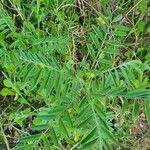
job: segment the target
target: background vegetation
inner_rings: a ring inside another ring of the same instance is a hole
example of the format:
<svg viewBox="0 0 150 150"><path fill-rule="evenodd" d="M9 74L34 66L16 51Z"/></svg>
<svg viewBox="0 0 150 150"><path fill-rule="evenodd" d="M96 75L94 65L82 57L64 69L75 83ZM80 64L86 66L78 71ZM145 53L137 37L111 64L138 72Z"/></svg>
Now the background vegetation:
<svg viewBox="0 0 150 150"><path fill-rule="evenodd" d="M150 2L146 0L41 0L0 0L0 67L1 71L0 75L0 109L1 113L0 118L0 149L25 150L55 150L59 149L66 150L74 150L78 149L91 150L121 150L125 149L148 150L150 146L150 46L149 42L150 38Z"/></svg>

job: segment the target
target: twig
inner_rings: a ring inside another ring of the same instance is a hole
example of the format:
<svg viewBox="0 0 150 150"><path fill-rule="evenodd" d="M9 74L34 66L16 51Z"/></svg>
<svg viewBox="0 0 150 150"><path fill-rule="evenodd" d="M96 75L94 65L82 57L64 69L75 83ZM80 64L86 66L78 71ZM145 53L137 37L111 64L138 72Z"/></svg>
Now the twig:
<svg viewBox="0 0 150 150"><path fill-rule="evenodd" d="M0 126L1 130L4 140L5 144L6 144L7 150L10 150L9 143L7 139L2 126L0 122Z"/></svg>
<svg viewBox="0 0 150 150"><path fill-rule="evenodd" d="M79 144L79 142L75 144L70 150L74 150Z"/></svg>
<svg viewBox="0 0 150 150"><path fill-rule="evenodd" d="M123 23L126 18L126 15L127 17L129 13L143 1L141 0L135 4L126 14L120 23L121 25Z"/></svg>

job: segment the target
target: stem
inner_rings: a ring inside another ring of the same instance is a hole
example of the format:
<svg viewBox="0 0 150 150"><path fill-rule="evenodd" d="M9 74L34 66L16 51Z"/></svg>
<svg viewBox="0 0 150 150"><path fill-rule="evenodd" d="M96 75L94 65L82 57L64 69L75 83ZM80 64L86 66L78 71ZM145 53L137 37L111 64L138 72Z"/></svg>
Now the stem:
<svg viewBox="0 0 150 150"><path fill-rule="evenodd" d="M90 89L91 85L91 83L90 81L88 88L87 89L87 93L90 93L86 96L88 96L88 100L89 104L91 107L93 114L94 120L98 131L98 135L99 139L98 137L99 141L99 147L100 145L99 149L102 149L102 144L101 131L99 129L99 125L97 117L94 109L93 102L91 99Z"/></svg>
<svg viewBox="0 0 150 150"><path fill-rule="evenodd" d="M80 143L79 142L75 144L70 150L74 150Z"/></svg>
<svg viewBox="0 0 150 150"><path fill-rule="evenodd" d="M7 150L10 150L9 143L7 139L2 126L0 122L0 126L1 130L4 140L5 144L6 144Z"/></svg>
<svg viewBox="0 0 150 150"><path fill-rule="evenodd" d="M143 1L141 0L133 6L126 14L125 16L120 23L121 25L123 23L126 18L127 15L136 7Z"/></svg>
<svg viewBox="0 0 150 150"><path fill-rule="evenodd" d="M91 68L93 68L94 67L95 70L98 64L98 61L103 54L103 52L101 52L101 50L103 47L108 34L109 30L111 26L111 22L110 25L108 28L104 38L101 45L99 50L96 56L96 58L95 58ZM96 61L97 59L97 63ZM96 63L97 64L95 64L95 63ZM94 66L95 65L95 67Z"/></svg>

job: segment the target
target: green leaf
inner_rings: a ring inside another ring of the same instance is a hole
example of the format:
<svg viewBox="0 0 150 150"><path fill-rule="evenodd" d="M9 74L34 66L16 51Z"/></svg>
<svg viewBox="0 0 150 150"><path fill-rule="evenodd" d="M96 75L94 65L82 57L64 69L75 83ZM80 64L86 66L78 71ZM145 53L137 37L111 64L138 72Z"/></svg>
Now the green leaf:
<svg viewBox="0 0 150 150"><path fill-rule="evenodd" d="M15 0L15 4L19 7L21 7L21 0Z"/></svg>
<svg viewBox="0 0 150 150"><path fill-rule="evenodd" d="M106 120L106 115L104 111L97 105L95 105L94 108L100 120L100 126L105 126L107 129L108 124Z"/></svg>
<svg viewBox="0 0 150 150"><path fill-rule="evenodd" d="M106 10L107 15L108 13L108 18L110 21L111 22L112 22L113 16L112 12L110 7L109 6ZM105 1L106 1L107 0L105 0Z"/></svg>
<svg viewBox="0 0 150 150"><path fill-rule="evenodd" d="M146 103L144 103L146 116L148 124L150 125L150 97L146 98L144 102Z"/></svg>
<svg viewBox="0 0 150 150"><path fill-rule="evenodd" d="M24 77L25 73L26 75L28 70L29 64L21 64L21 68L23 68L19 70L17 74L17 75L19 78Z"/></svg>
<svg viewBox="0 0 150 150"><path fill-rule="evenodd" d="M111 150L111 145L110 147L109 143L104 140L104 146L105 150Z"/></svg>
<svg viewBox="0 0 150 150"><path fill-rule="evenodd" d="M54 87L56 91L56 95L59 96L61 92L61 88L63 83L63 72L58 73L57 71L55 74L55 78Z"/></svg>
<svg viewBox="0 0 150 150"><path fill-rule="evenodd" d="M43 0L47 7L48 3L49 5L49 0Z"/></svg>
<svg viewBox="0 0 150 150"><path fill-rule="evenodd" d="M6 79L4 80L3 81L4 85L9 88L12 87L12 83L10 79Z"/></svg>
<svg viewBox="0 0 150 150"><path fill-rule="evenodd" d="M48 124L45 124L41 125L32 125L30 128L31 130L36 131L46 130L49 126Z"/></svg>
<svg viewBox="0 0 150 150"><path fill-rule="evenodd" d="M0 92L1 95L4 96L8 96L15 95L15 91L11 90L13 89L3 88Z"/></svg>
<svg viewBox="0 0 150 150"><path fill-rule="evenodd" d="M95 136L96 131L97 133L97 128L96 127L92 130L85 136L83 138L81 141L82 144L87 143L91 138L92 140L93 136Z"/></svg>
<svg viewBox="0 0 150 150"><path fill-rule="evenodd" d="M39 12L41 0L37 0L37 14L38 16Z"/></svg>
<svg viewBox="0 0 150 150"><path fill-rule="evenodd" d="M33 81L31 83L31 90L32 90L36 87L40 80L42 76L42 69L39 69L37 73L36 72L36 76L35 76Z"/></svg>
<svg viewBox="0 0 150 150"><path fill-rule="evenodd" d="M100 117L101 118L105 121L106 121L105 118L106 118L106 114L104 112L101 107L95 104L94 106L94 110L95 109L97 113Z"/></svg>
<svg viewBox="0 0 150 150"><path fill-rule="evenodd" d="M123 37L127 35L127 33L122 31L110 31L109 34L112 35L116 36Z"/></svg>
<svg viewBox="0 0 150 150"><path fill-rule="evenodd" d="M50 71L47 69L43 70L46 72L42 74L45 74L45 78L43 82L42 82L40 87L40 91L42 91L42 89L47 89L50 85L51 81L52 83L51 79L52 75L51 71Z"/></svg>
<svg viewBox="0 0 150 150"><path fill-rule="evenodd" d="M43 138L44 150L51 150L51 147L49 142L47 138L45 137Z"/></svg>
<svg viewBox="0 0 150 150"><path fill-rule="evenodd" d="M94 49L90 44L87 44L88 52L93 59L95 58L95 54Z"/></svg>
<svg viewBox="0 0 150 150"><path fill-rule="evenodd" d="M129 73L127 72L125 67L122 67L121 70L121 72L124 78L125 78L125 82L128 83L130 83L131 82L129 77L131 77L127 74Z"/></svg>
<svg viewBox="0 0 150 150"><path fill-rule="evenodd" d="M14 148L11 150L32 150L34 146L34 144L27 144L29 145L20 146L14 149Z"/></svg>
<svg viewBox="0 0 150 150"><path fill-rule="evenodd" d="M109 40L105 42L112 46L121 47L122 45L120 41L114 40Z"/></svg>
<svg viewBox="0 0 150 150"><path fill-rule="evenodd" d="M54 145L59 147L59 143L54 129L53 130L53 126L50 131L50 135L54 144Z"/></svg>
<svg viewBox="0 0 150 150"><path fill-rule="evenodd" d="M129 103L127 97L126 99L125 97L124 102L122 109L122 113L124 113L128 110L129 106Z"/></svg>
<svg viewBox="0 0 150 150"><path fill-rule="evenodd" d="M103 136L103 137L108 138L113 142L118 145L119 145L117 138L118 137L114 137L116 136L110 132L106 127L102 126L101 128L101 132Z"/></svg>
<svg viewBox="0 0 150 150"><path fill-rule="evenodd" d="M117 49L111 48L105 48L101 50L104 52L110 54L118 54L119 53Z"/></svg>
<svg viewBox="0 0 150 150"><path fill-rule="evenodd" d="M69 135L67 129L62 120L63 119L59 119L59 126L61 131L64 135L66 138L66 136L69 137Z"/></svg>
<svg viewBox="0 0 150 150"><path fill-rule="evenodd" d="M28 82L28 80L32 75L33 77L33 73L35 69L36 70L34 65L33 65L27 70L25 71L27 71L25 75L24 73L24 81L27 82Z"/></svg>
<svg viewBox="0 0 150 150"><path fill-rule="evenodd" d="M94 24L92 27L96 34L98 38L99 38L103 41L104 38L102 32L101 33L100 29L98 29Z"/></svg>
<svg viewBox="0 0 150 150"><path fill-rule="evenodd" d="M102 8L106 9L106 5L108 4L110 0L101 0L101 2Z"/></svg>
<svg viewBox="0 0 150 150"><path fill-rule="evenodd" d="M125 95L126 91L126 88L122 87L116 87L118 88L114 88L110 90L105 94L108 96L120 96Z"/></svg>
<svg viewBox="0 0 150 150"><path fill-rule="evenodd" d="M69 127L73 127L73 124L72 119L68 111L66 111L66 115L65 115L67 123Z"/></svg>
<svg viewBox="0 0 150 150"><path fill-rule="evenodd" d="M129 31L129 28L125 26L121 25L113 25L113 28L117 30L124 31Z"/></svg>
<svg viewBox="0 0 150 150"><path fill-rule="evenodd" d="M82 128L89 123L90 120L91 122L92 116L92 115L88 117L80 123L78 124L78 128Z"/></svg>
<svg viewBox="0 0 150 150"><path fill-rule="evenodd" d="M41 134L37 134L33 135L24 137L20 137L20 142L26 143L27 142L32 142L40 139L41 138Z"/></svg>
<svg viewBox="0 0 150 150"><path fill-rule="evenodd" d="M55 117L56 119L56 116L60 114L60 113L64 111L65 107L63 106L58 106L56 107L52 107L54 108L50 110L46 108L42 108L44 109L42 110L38 113L38 117L43 120L46 121L50 121L54 119Z"/></svg>
<svg viewBox="0 0 150 150"><path fill-rule="evenodd" d="M90 37L92 41L95 45L97 49L100 48L100 44L95 34L91 33L90 32Z"/></svg>
<svg viewBox="0 0 150 150"><path fill-rule="evenodd" d="M138 98L145 97L149 97L150 95L150 90L146 89L136 89L131 91L130 90L127 94L127 97L130 98L138 97L136 98L140 97Z"/></svg>
<svg viewBox="0 0 150 150"><path fill-rule="evenodd" d="M119 73L117 69L113 70L116 72L114 72L115 78L115 84L116 86L120 86L120 82L121 82Z"/></svg>
<svg viewBox="0 0 150 150"><path fill-rule="evenodd" d="M123 17L123 15L121 14L119 15L113 19L112 23L113 21L113 23L116 22L120 21Z"/></svg>
<svg viewBox="0 0 150 150"><path fill-rule="evenodd" d="M81 144L81 148L78 149L84 149L82 150L89 149L91 147L92 149L91 145L92 147L94 143L95 144L97 142L98 138L99 137L95 138L83 144Z"/></svg>
<svg viewBox="0 0 150 150"><path fill-rule="evenodd" d="M138 24L137 25L137 29L138 35L144 31L146 23L145 22L141 20L141 22L140 20Z"/></svg>
<svg viewBox="0 0 150 150"><path fill-rule="evenodd" d="M28 101L27 100L23 98L19 98L18 101L19 102L22 104L26 104L29 105Z"/></svg>
<svg viewBox="0 0 150 150"><path fill-rule="evenodd" d="M146 0L142 0L142 2L140 4L140 9L143 14L146 10L148 5L148 1Z"/></svg>
<svg viewBox="0 0 150 150"><path fill-rule="evenodd" d="M132 114L133 118L137 118L139 114L139 108L140 110L139 104L137 100L134 100L134 102Z"/></svg>
<svg viewBox="0 0 150 150"><path fill-rule="evenodd" d="M58 115L56 114L39 114L38 117L43 120L46 121L51 121Z"/></svg>

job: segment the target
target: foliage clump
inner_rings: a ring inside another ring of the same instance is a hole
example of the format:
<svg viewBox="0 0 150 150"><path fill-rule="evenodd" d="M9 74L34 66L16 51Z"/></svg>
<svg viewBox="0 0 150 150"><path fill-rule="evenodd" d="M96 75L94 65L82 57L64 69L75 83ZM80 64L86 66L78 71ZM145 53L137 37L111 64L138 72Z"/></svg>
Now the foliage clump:
<svg viewBox="0 0 150 150"><path fill-rule="evenodd" d="M150 46L147 40L150 33L148 26L149 6L147 0L134 1L133 5L131 1L116 1L103 0L100 2L92 0L91 2L79 0L42 0L30 1L19 0L15 1L8 0L0 2L0 49L1 85L0 95L1 112L0 135L0 147L4 148L17 150L40 149L50 150L61 149L83 149L87 150L94 149L117 149L128 148L137 149L136 141L143 133L146 138L149 131L150 117L150 90L149 85L150 57L149 51ZM141 120L141 116L145 123L145 131L137 130L137 121ZM150 146L148 142L144 146L146 147ZM142 145L138 147L140 149Z"/></svg>

